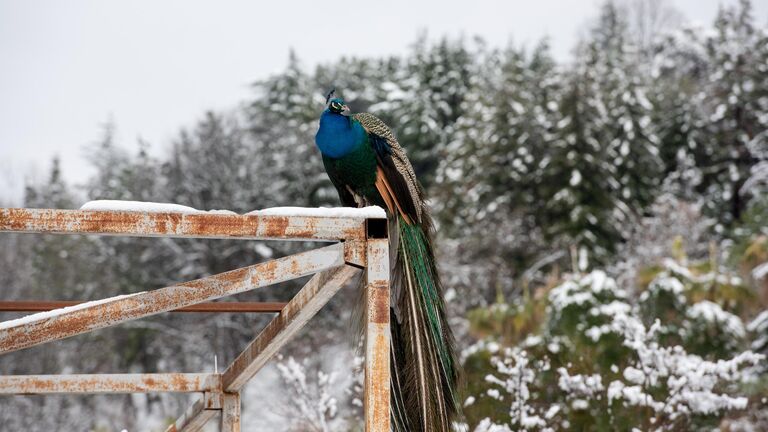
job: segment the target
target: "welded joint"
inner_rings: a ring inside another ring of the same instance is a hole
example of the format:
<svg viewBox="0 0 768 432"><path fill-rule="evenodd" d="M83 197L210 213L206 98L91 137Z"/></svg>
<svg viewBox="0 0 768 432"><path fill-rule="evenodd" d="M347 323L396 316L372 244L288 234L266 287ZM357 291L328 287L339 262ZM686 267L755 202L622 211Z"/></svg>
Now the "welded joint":
<svg viewBox="0 0 768 432"><path fill-rule="evenodd" d="M344 242L344 259L346 264L362 269L365 268L367 261L366 256L367 242L360 240L350 240Z"/></svg>
<svg viewBox="0 0 768 432"><path fill-rule="evenodd" d="M203 397L203 409L208 410L221 410L223 405L222 397L223 393L221 392L204 392Z"/></svg>

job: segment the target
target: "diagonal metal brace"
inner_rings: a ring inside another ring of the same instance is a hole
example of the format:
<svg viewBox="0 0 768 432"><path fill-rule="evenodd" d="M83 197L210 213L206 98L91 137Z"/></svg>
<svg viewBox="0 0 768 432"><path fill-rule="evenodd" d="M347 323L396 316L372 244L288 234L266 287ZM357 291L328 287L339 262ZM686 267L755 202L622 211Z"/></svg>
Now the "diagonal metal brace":
<svg viewBox="0 0 768 432"><path fill-rule="evenodd" d="M0 354L9 352L64 338L183 307L247 291L344 265L344 245L340 243L192 281L150 291L107 299L58 310L31 315L20 319L0 323Z"/></svg>

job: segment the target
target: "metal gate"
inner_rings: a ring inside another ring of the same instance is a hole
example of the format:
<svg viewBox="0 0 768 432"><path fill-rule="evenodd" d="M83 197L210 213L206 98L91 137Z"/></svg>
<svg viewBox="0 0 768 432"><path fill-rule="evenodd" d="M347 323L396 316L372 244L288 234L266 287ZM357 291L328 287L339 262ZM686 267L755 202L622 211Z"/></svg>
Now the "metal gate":
<svg viewBox="0 0 768 432"><path fill-rule="evenodd" d="M389 405L389 260L386 219L363 212L346 211L339 217L295 209L276 214L237 215L232 214L34 209L0 208L0 232L73 234L261 240L296 240L329 241L331 245L159 289L72 305L0 323L0 354L26 348L160 313L182 309L206 308L215 310L218 304L205 302L309 275L315 274L288 303L277 307L280 311L223 373L174 373L0 376L0 395L29 394L189 392L201 393L201 398L192 404L167 431L199 431L212 417L220 416L222 432L240 431L241 391L253 376L356 274L365 270L366 318L364 401L366 431L388 432L390 428ZM29 310L29 303L5 301L1 303L5 310ZM275 304L254 304L254 309L275 310ZM53 302L53 307L65 305Z"/></svg>

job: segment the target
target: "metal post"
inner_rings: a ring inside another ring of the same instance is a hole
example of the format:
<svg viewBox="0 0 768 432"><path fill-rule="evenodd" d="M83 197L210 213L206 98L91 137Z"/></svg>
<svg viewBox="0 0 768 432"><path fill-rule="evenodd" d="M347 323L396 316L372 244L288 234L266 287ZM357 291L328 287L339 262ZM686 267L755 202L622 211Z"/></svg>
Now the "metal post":
<svg viewBox="0 0 768 432"><path fill-rule="evenodd" d="M381 239L369 239L367 247L366 323L367 327L365 342L366 346L364 394L365 426L366 432L390 432L390 371L389 367L390 351L389 303L390 299L389 280L389 243L387 238Z"/></svg>
<svg viewBox="0 0 768 432"><path fill-rule="evenodd" d="M241 410L240 392L236 392L234 393L223 393L222 401L223 403L222 408L220 432L240 432L241 428L240 412Z"/></svg>

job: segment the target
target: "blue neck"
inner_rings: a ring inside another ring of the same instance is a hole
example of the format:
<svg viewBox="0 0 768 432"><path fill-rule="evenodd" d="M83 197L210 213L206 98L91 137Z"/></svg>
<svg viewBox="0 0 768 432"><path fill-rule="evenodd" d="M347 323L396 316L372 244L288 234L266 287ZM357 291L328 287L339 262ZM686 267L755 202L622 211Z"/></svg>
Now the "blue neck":
<svg viewBox="0 0 768 432"><path fill-rule="evenodd" d="M330 112L329 110L325 110L320 117L320 125L315 140L317 146L323 155L337 159L347 155L359 147L365 140L365 131L360 123L340 114Z"/></svg>

